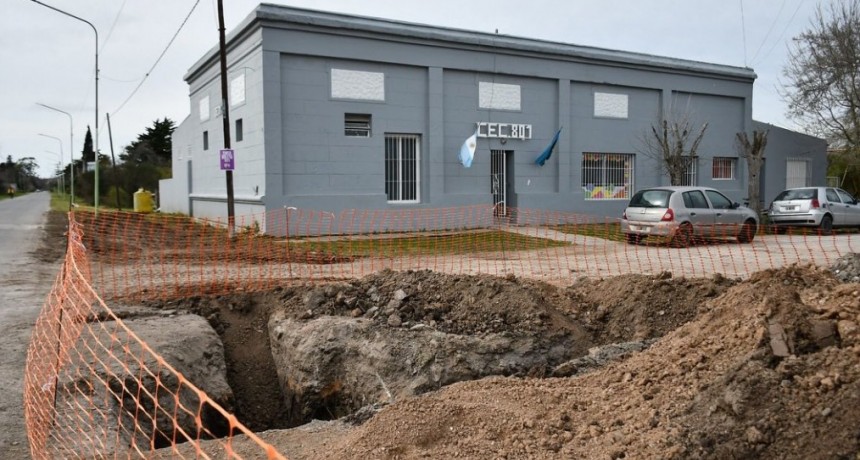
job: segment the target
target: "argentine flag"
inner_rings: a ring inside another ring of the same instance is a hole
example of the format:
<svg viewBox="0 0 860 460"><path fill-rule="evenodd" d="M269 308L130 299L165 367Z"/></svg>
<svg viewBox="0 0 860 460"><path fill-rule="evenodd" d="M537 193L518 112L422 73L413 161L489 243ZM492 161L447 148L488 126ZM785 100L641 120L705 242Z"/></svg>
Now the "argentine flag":
<svg viewBox="0 0 860 460"><path fill-rule="evenodd" d="M477 142L477 137L478 131L476 130L474 134L465 140L465 141L461 147L459 155L459 159L464 167L469 168L473 160Z"/></svg>
<svg viewBox="0 0 860 460"><path fill-rule="evenodd" d="M541 166L543 166L550 156L559 139L560 134L562 128L559 128L549 144L540 155L536 158L535 163Z"/></svg>

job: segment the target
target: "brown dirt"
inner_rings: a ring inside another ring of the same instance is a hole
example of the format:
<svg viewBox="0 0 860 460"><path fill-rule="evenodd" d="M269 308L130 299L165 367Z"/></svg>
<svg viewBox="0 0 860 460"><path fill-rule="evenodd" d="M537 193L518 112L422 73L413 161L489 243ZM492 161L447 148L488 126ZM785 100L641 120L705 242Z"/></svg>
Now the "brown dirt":
<svg viewBox="0 0 860 460"><path fill-rule="evenodd" d="M359 316L378 305L386 305L399 289L407 295L397 312L404 327L421 323L450 334L471 335L503 333L519 335L561 336L573 330L582 331L578 340L582 349L619 342L657 338L692 319L706 299L719 295L735 283L722 277L707 280L672 279L666 274L655 276L631 275L599 280L583 280L564 290L539 282L509 277L445 275L429 271L382 272L348 283L286 287L267 292L213 297L195 297L174 302L151 304L161 308L183 308L206 317L224 340L229 382L236 393L238 418L254 430L288 427L292 418L285 413L266 334L266 322L273 308L285 310L290 317L305 319L321 315ZM549 375L549 369L531 371L528 375ZM379 324L387 324L388 316L379 315L374 318Z"/></svg>
<svg viewBox="0 0 860 460"><path fill-rule="evenodd" d="M43 237L40 245L32 254L34 258L41 262L48 263L53 263L59 260L65 255L67 242L65 237L69 221L66 213L55 211L47 212L47 218L45 223Z"/></svg>

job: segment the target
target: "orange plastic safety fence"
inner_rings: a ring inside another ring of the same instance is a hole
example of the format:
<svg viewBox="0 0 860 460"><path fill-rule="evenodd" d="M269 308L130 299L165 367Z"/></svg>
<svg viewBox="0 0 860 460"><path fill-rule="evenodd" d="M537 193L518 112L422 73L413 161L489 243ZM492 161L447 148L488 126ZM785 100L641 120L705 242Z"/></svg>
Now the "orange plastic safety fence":
<svg viewBox="0 0 860 460"><path fill-rule="evenodd" d="M87 247L84 242L85 229L71 216L68 237L68 250L61 272L33 329L26 366L24 396L26 422L32 455L34 459L130 457L135 458L259 458L284 459L282 455L246 428L216 400L194 383L214 388L211 382L190 382L175 368L183 363L171 363L131 329L92 289ZM223 355L206 350L186 350L185 353L198 359L223 359ZM234 439L238 435L243 435L243 450L236 449ZM160 324L155 317L153 327L158 328L170 322L170 318Z"/></svg>
<svg viewBox="0 0 860 460"><path fill-rule="evenodd" d="M140 338L105 301L118 304L271 289L289 283L314 283L357 278L382 270L429 270L458 275L481 274L524 277L564 286L583 276L600 277L632 273L653 274L669 271L676 276L697 277L713 276L744 277L756 271L796 263L831 264L840 256L858 251L860 235L848 233L825 235L812 231L771 232L764 228L725 226L695 228L690 238L631 238L622 233L620 220L551 211L522 209L473 206L437 209L353 210L333 213L287 207L280 211L237 217L232 230L222 221L153 214L76 212L70 215L69 248L65 263L34 330L28 358L25 395L27 421L33 457L97 457L113 455L149 457L161 447L179 457L238 457L231 435L242 433L270 458L280 458L273 448L256 438L218 403L215 389L195 386L153 349L152 339ZM199 443L211 437L214 444Z"/></svg>
<svg viewBox="0 0 860 460"><path fill-rule="evenodd" d="M400 270L428 269L451 274L515 275L562 285L583 276L604 276L671 271L677 276L702 277L717 273L731 277L743 277L760 270L798 262L828 265L841 255L858 250L860 235L845 233L824 236L815 231L792 230L785 234L772 234L764 228L746 229L730 226L697 228L692 239L679 247L678 241L652 237L629 241L621 231L620 220L551 211L508 208L502 217L489 205L452 208L391 210L349 210L337 213L291 208L259 215L237 216L232 239L224 221L203 221L178 216L102 213L97 219L90 213L76 213L75 218L85 229L83 243L90 253L94 285L103 299L150 300L268 289L292 282L317 282L358 278L383 269ZM752 243L738 243L738 235L752 230ZM707 239L694 236L708 232Z"/></svg>

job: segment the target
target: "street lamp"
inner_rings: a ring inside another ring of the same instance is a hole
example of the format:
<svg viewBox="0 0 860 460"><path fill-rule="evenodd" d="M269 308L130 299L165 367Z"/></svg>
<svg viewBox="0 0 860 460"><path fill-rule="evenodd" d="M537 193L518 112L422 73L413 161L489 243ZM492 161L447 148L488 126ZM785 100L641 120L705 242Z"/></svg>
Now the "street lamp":
<svg viewBox="0 0 860 460"><path fill-rule="evenodd" d="M57 137L45 134L39 133L39 135L45 137L55 139L58 143L60 147L60 165L64 164L63 158L63 150L62 141Z"/></svg>
<svg viewBox="0 0 860 460"><path fill-rule="evenodd" d="M60 173L54 176L58 178L58 182L57 189L59 194L65 194L64 171L62 159L62 154L47 150L43 152L53 154L58 160L56 173L58 171Z"/></svg>
<svg viewBox="0 0 860 460"><path fill-rule="evenodd" d="M58 108L37 102L36 104L45 108L62 113L69 117L70 123L70 174L71 178L70 183L70 211L72 207L74 199L74 178L75 174L74 167L74 161L73 122L73 118L71 114Z"/></svg>
<svg viewBox="0 0 860 460"><path fill-rule="evenodd" d="M64 11L36 0L31 1L65 15L83 22L90 26L93 30L95 34L95 154L94 203L96 216L98 215L99 201L99 141L98 128L99 124L98 107L99 70L98 61L98 33L96 27L88 21L79 17Z"/></svg>

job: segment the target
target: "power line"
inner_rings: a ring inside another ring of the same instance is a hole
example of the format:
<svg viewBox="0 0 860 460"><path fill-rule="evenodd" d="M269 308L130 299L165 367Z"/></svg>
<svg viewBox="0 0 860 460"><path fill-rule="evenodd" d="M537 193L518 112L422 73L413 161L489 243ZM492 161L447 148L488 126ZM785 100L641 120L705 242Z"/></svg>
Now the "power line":
<svg viewBox="0 0 860 460"><path fill-rule="evenodd" d="M780 15L784 8L787 0L783 0L779 9L766 34L753 56L751 60L754 61L769 37L779 19Z"/></svg>
<svg viewBox="0 0 860 460"><path fill-rule="evenodd" d="M112 112L115 115L123 108L136 93L151 74L160 61L164 56L183 28L196 8L200 1L201 0L196 0L194 4L164 49L150 68L143 77L140 82L130 94L122 103L119 107Z"/></svg>
<svg viewBox="0 0 860 460"><path fill-rule="evenodd" d="M98 52L102 53L106 45L110 39L113 31L126 4L126 0L123 0L122 4L116 14L113 22Z"/></svg>
<svg viewBox="0 0 860 460"><path fill-rule="evenodd" d="M791 17L789 19L780 35L771 47L767 52L759 61L760 62L765 60L778 44L780 44L783 36L784 36L805 1L806 0L801 0Z"/></svg>

